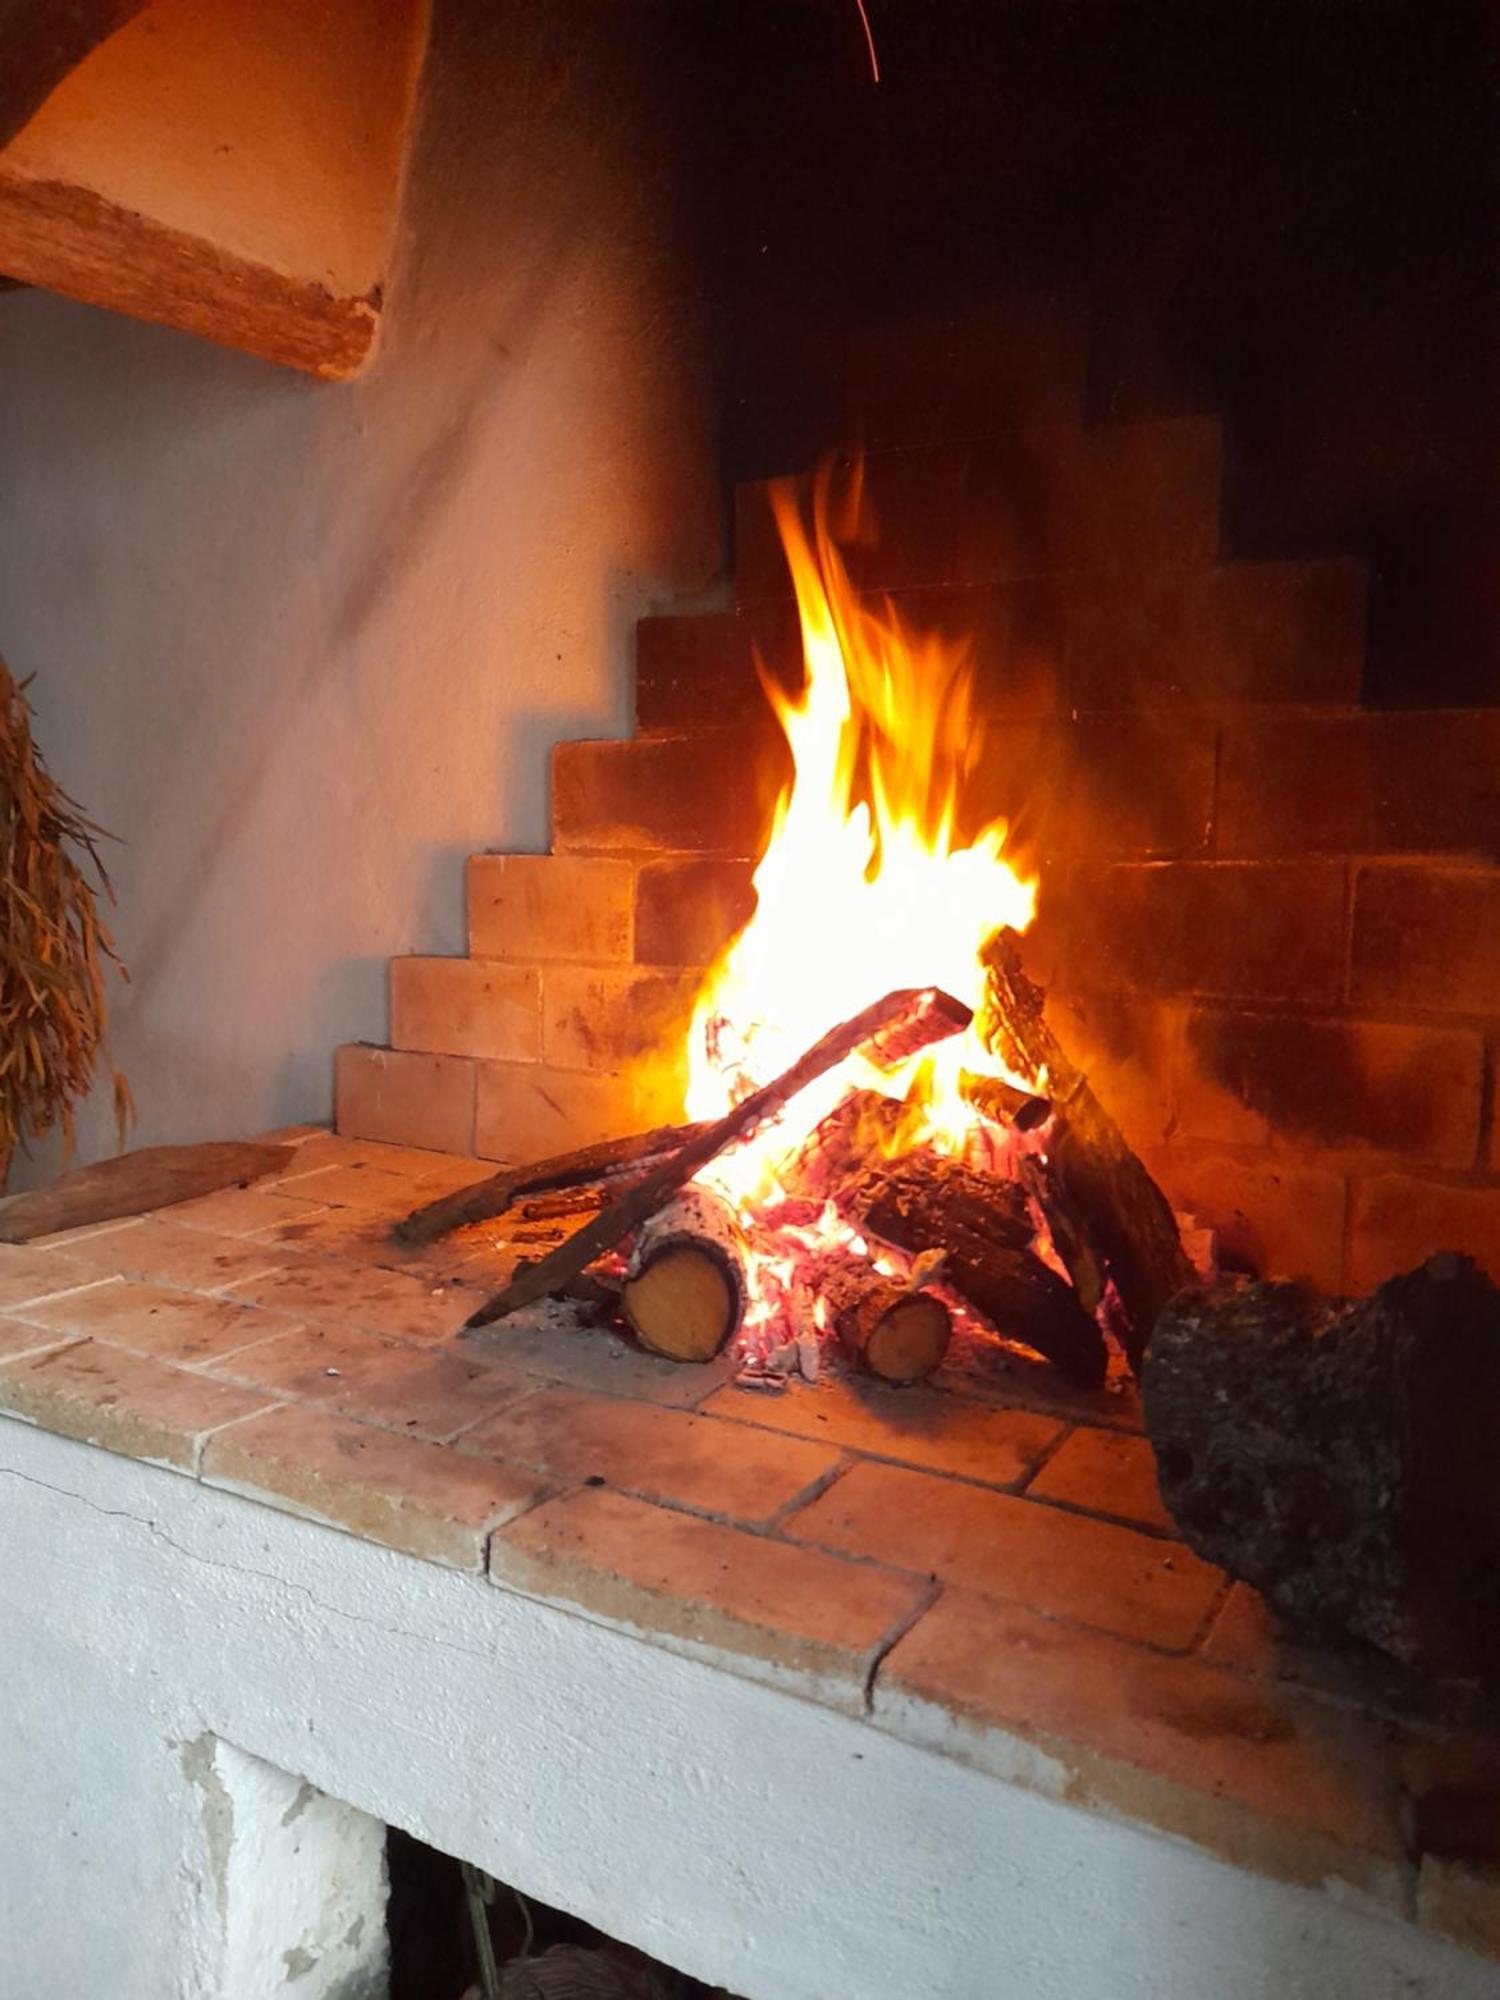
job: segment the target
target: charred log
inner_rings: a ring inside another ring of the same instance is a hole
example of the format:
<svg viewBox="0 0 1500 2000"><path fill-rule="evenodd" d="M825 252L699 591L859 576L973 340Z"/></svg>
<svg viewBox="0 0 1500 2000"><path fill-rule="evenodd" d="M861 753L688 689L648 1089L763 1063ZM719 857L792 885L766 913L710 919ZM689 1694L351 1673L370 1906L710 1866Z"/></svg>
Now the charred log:
<svg viewBox="0 0 1500 2000"><path fill-rule="evenodd" d="M960 1031L971 1018L967 1009L935 988L896 990L833 1029L777 1078L749 1095L722 1118L701 1129L671 1157L636 1182L550 1256L485 1303L468 1321L470 1328L489 1324L553 1291L605 1252L615 1247L669 1201L709 1161L777 1115L794 1096L854 1052L878 1047L883 1061L894 1047L904 1055Z"/></svg>
<svg viewBox="0 0 1500 2000"><path fill-rule="evenodd" d="M1003 929L986 945L987 991L983 1027L988 1047L999 1053L1009 1070L1042 1084L1060 1113L1047 1137L1050 1197L1067 1228L1113 1286L1118 1308L1115 1319L1131 1365L1138 1371L1162 1308L1193 1276L1170 1205L1045 1020L1043 993L1022 969L1015 933Z"/></svg>
<svg viewBox="0 0 1500 2000"><path fill-rule="evenodd" d="M849 1193L850 1204L864 1228L909 1252L944 1251L945 1281L1005 1337L1035 1350L1075 1381L1093 1384L1104 1378L1109 1353L1098 1325L1082 1307L1071 1286L1027 1247L1033 1233L1024 1191L1015 1183L991 1180L940 1156L915 1156L886 1171L874 1170Z"/></svg>
<svg viewBox="0 0 1500 2000"><path fill-rule="evenodd" d="M1406 1662L1500 1679L1500 1512L1494 1504L1494 1467L1500 1460L1500 1294L1468 1259L1444 1254L1357 1302L1324 1298L1302 1284L1225 1282L1180 1294L1161 1317L1144 1372L1144 1406L1164 1500L1193 1549L1261 1590L1290 1626L1312 1635L1358 1638Z"/></svg>
<svg viewBox="0 0 1500 2000"><path fill-rule="evenodd" d="M883 1275L866 1259L848 1251L821 1257L802 1287L811 1300L821 1302L829 1323L849 1353L871 1372L891 1383L908 1384L927 1377L941 1364L951 1340L951 1315L942 1300L911 1282Z"/></svg>

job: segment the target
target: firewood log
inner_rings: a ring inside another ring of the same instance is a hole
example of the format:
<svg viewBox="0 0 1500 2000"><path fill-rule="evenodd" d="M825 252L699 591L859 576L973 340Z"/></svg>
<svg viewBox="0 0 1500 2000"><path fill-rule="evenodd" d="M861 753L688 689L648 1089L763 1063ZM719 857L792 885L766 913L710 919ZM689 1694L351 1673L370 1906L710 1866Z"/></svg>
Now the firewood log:
<svg viewBox="0 0 1500 2000"><path fill-rule="evenodd" d="M1311 1635L1358 1638L1412 1665L1500 1679L1500 1510L1495 1503L1495 1467L1500 1461L1500 1292L1467 1258L1443 1254L1358 1301L1325 1298L1304 1284L1228 1281L1180 1293L1161 1317L1143 1375L1144 1412L1165 1503L1193 1549L1261 1590L1289 1626Z"/></svg>
<svg viewBox="0 0 1500 2000"><path fill-rule="evenodd" d="M1042 992L1023 971L1015 933L1002 929L986 945L987 995L981 1026L987 1046L998 1053L1009 1070L1044 1088L1058 1110L1045 1147L1051 1196L1070 1228L1112 1285L1118 1306L1114 1319L1133 1369L1138 1372L1157 1319L1170 1298L1194 1279L1170 1204L1046 1023Z"/></svg>
<svg viewBox="0 0 1500 2000"><path fill-rule="evenodd" d="M671 1157L704 1129L701 1125L676 1125L596 1143L543 1161L504 1169L421 1206L393 1226L392 1239L408 1245L430 1242L452 1230L497 1217L523 1196L590 1186L600 1189L600 1203L619 1191L616 1176L637 1177L665 1158Z"/></svg>
<svg viewBox="0 0 1500 2000"><path fill-rule="evenodd" d="M487 1301L465 1323L470 1329L490 1324L548 1294L637 1229L713 1158L775 1117L802 1090L857 1051L877 1051L882 1061L896 1048L903 1055L959 1032L971 1018L969 1010L936 988L895 990L829 1031L784 1072L746 1097L723 1117L698 1131L678 1152L636 1182L554 1252Z"/></svg>
<svg viewBox="0 0 1500 2000"><path fill-rule="evenodd" d="M740 1223L731 1205L708 1188L692 1184L643 1225L636 1238L621 1299L626 1318L644 1347L678 1362L706 1362L721 1350L739 1325L745 1302L745 1239Z"/></svg>
<svg viewBox="0 0 1500 2000"><path fill-rule="evenodd" d="M938 1156L915 1156L886 1171L872 1169L847 1197L863 1228L908 1251L944 1250L946 1282L1004 1336L1036 1351L1074 1380L1091 1384L1103 1379L1109 1353L1098 1325L1083 1308L1069 1284L1026 1247L1032 1234L1023 1191L1013 1183L991 1180Z"/></svg>
<svg viewBox="0 0 1500 2000"><path fill-rule="evenodd" d="M872 1373L889 1382L906 1385L930 1375L944 1359L951 1337L951 1315L941 1299L908 1282L882 1275L870 1262L851 1251L830 1253L819 1258L799 1289L805 1297L823 1302L828 1321L847 1350Z"/></svg>
<svg viewBox="0 0 1500 2000"><path fill-rule="evenodd" d="M184 1203L232 1186L245 1186L272 1173L285 1170L294 1160L295 1146L262 1142L211 1141L194 1144L140 1149L78 1169L43 1189L18 1194L0 1201L0 1242L19 1243L44 1235Z"/></svg>

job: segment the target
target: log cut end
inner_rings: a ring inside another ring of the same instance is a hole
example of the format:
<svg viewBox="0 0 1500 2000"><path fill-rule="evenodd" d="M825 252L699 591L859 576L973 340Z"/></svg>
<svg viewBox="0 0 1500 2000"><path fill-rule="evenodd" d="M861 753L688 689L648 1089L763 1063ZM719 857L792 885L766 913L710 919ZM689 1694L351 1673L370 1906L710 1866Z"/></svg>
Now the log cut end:
<svg viewBox="0 0 1500 2000"><path fill-rule="evenodd" d="M665 1245L623 1289L622 1303L627 1319L643 1346L655 1353L677 1361L701 1363L712 1359L727 1342L739 1318L739 1288L726 1262L709 1246L683 1242Z"/></svg>
<svg viewBox="0 0 1500 2000"><path fill-rule="evenodd" d="M903 1385L926 1378L941 1364L949 1345L951 1326L948 1311L941 1301L924 1293L899 1298L863 1334L863 1345L858 1349L867 1368L884 1380Z"/></svg>

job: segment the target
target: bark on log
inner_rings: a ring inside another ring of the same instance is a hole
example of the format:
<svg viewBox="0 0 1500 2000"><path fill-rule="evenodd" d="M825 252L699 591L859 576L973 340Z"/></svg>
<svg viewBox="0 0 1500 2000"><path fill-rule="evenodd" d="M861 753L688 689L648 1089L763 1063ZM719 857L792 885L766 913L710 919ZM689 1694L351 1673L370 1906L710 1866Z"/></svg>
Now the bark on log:
<svg viewBox="0 0 1500 2000"><path fill-rule="evenodd" d="M882 1275L871 1263L851 1252L823 1257L805 1282L805 1293L823 1303L829 1323L851 1355L882 1380L906 1385L930 1375L944 1359L951 1337L951 1316L941 1299L907 1282Z"/></svg>
<svg viewBox="0 0 1500 2000"><path fill-rule="evenodd" d="M455 1229L502 1215L523 1196L596 1185L612 1193L609 1184L616 1175L634 1175L672 1155L705 1128L701 1125L677 1125L597 1143L543 1161L504 1169L414 1210L392 1228L392 1239L408 1245L428 1243Z"/></svg>
<svg viewBox="0 0 1500 2000"><path fill-rule="evenodd" d="M987 1046L999 1053L1007 1068L1045 1090L1060 1114L1047 1138L1046 1152L1054 1197L1072 1229L1112 1285L1119 1309L1114 1318L1131 1365L1138 1373L1161 1310L1193 1277L1170 1205L1047 1024L1041 991L1022 970L1015 933L1003 929L986 945L987 993L982 1028Z"/></svg>
<svg viewBox="0 0 1500 2000"><path fill-rule="evenodd" d="M201 1144L141 1149L79 1169L46 1188L0 1200L0 1242L22 1242L58 1231L134 1215L192 1200L231 1186L243 1186L287 1166L295 1156L295 1146L248 1142L205 1142Z"/></svg>
<svg viewBox="0 0 1500 2000"><path fill-rule="evenodd" d="M1358 1638L1409 1663L1500 1679L1500 1512L1494 1497L1495 1466L1500 1463L1500 1292L1465 1258L1444 1254L1357 1302L1323 1298L1305 1285L1223 1281L1182 1293L1163 1314L1143 1373L1144 1407L1164 1500L1192 1548L1262 1591L1290 1626L1314 1635Z"/></svg>
<svg viewBox="0 0 1500 2000"><path fill-rule="evenodd" d="M945 1281L1003 1335L1035 1350L1073 1380L1093 1385L1104 1378L1109 1353L1098 1325L1083 1308L1068 1283L1027 1248L1032 1233L1023 1191L1013 1183L992 1181L938 1156L915 1156L889 1170L874 1170L848 1194L849 1205L863 1228L912 1253L940 1248L945 1254Z"/></svg>
<svg viewBox="0 0 1500 2000"><path fill-rule="evenodd" d="M929 1044L958 1032L971 1018L967 1009L934 988L896 990L833 1029L780 1076L750 1094L721 1119L707 1127L535 1267L485 1303L467 1322L468 1327L484 1326L549 1293L623 1239L658 1210L710 1160L772 1118L802 1089L855 1052L878 1042L887 1049L898 1043L909 1054L925 1037Z"/></svg>
<svg viewBox="0 0 1500 2000"><path fill-rule="evenodd" d="M1052 1104L1048 1097L1023 1090L1003 1079L964 1072L960 1074L959 1091L965 1102L993 1124L1023 1132L1038 1129L1052 1114Z"/></svg>
<svg viewBox="0 0 1500 2000"><path fill-rule="evenodd" d="M710 1190L697 1185L688 1187L644 1225L637 1236L621 1301L627 1320L643 1345L654 1352L682 1362L707 1362L724 1347L740 1323L746 1299L744 1234L732 1207Z"/></svg>

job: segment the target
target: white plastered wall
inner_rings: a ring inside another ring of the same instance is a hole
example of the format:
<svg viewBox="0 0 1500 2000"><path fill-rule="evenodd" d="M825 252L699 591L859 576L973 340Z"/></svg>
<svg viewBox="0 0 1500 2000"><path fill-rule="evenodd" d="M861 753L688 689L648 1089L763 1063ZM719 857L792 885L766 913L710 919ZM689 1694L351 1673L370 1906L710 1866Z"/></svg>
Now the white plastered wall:
<svg viewBox="0 0 1500 2000"><path fill-rule="evenodd" d="M681 239L681 173L654 95L671 87L648 9L449 0L438 7L383 348L359 381L325 386L197 340L35 292L0 294L0 649L18 676L32 674L40 740L59 779L123 844L108 851L120 897L116 928L134 980L115 997L115 1051L141 1106L137 1143L233 1135L329 1113L333 1046L385 1036L386 961L397 952L462 950L462 860L471 850L545 847L548 746L558 738L626 733L632 628L637 614L704 587L719 563L719 514L703 407L698 280ZM101 1098L82 1121L82 1157L111 1149L110 1108ZM40 1179L56 1160L49 1150L16 1181Z"/></svg>

